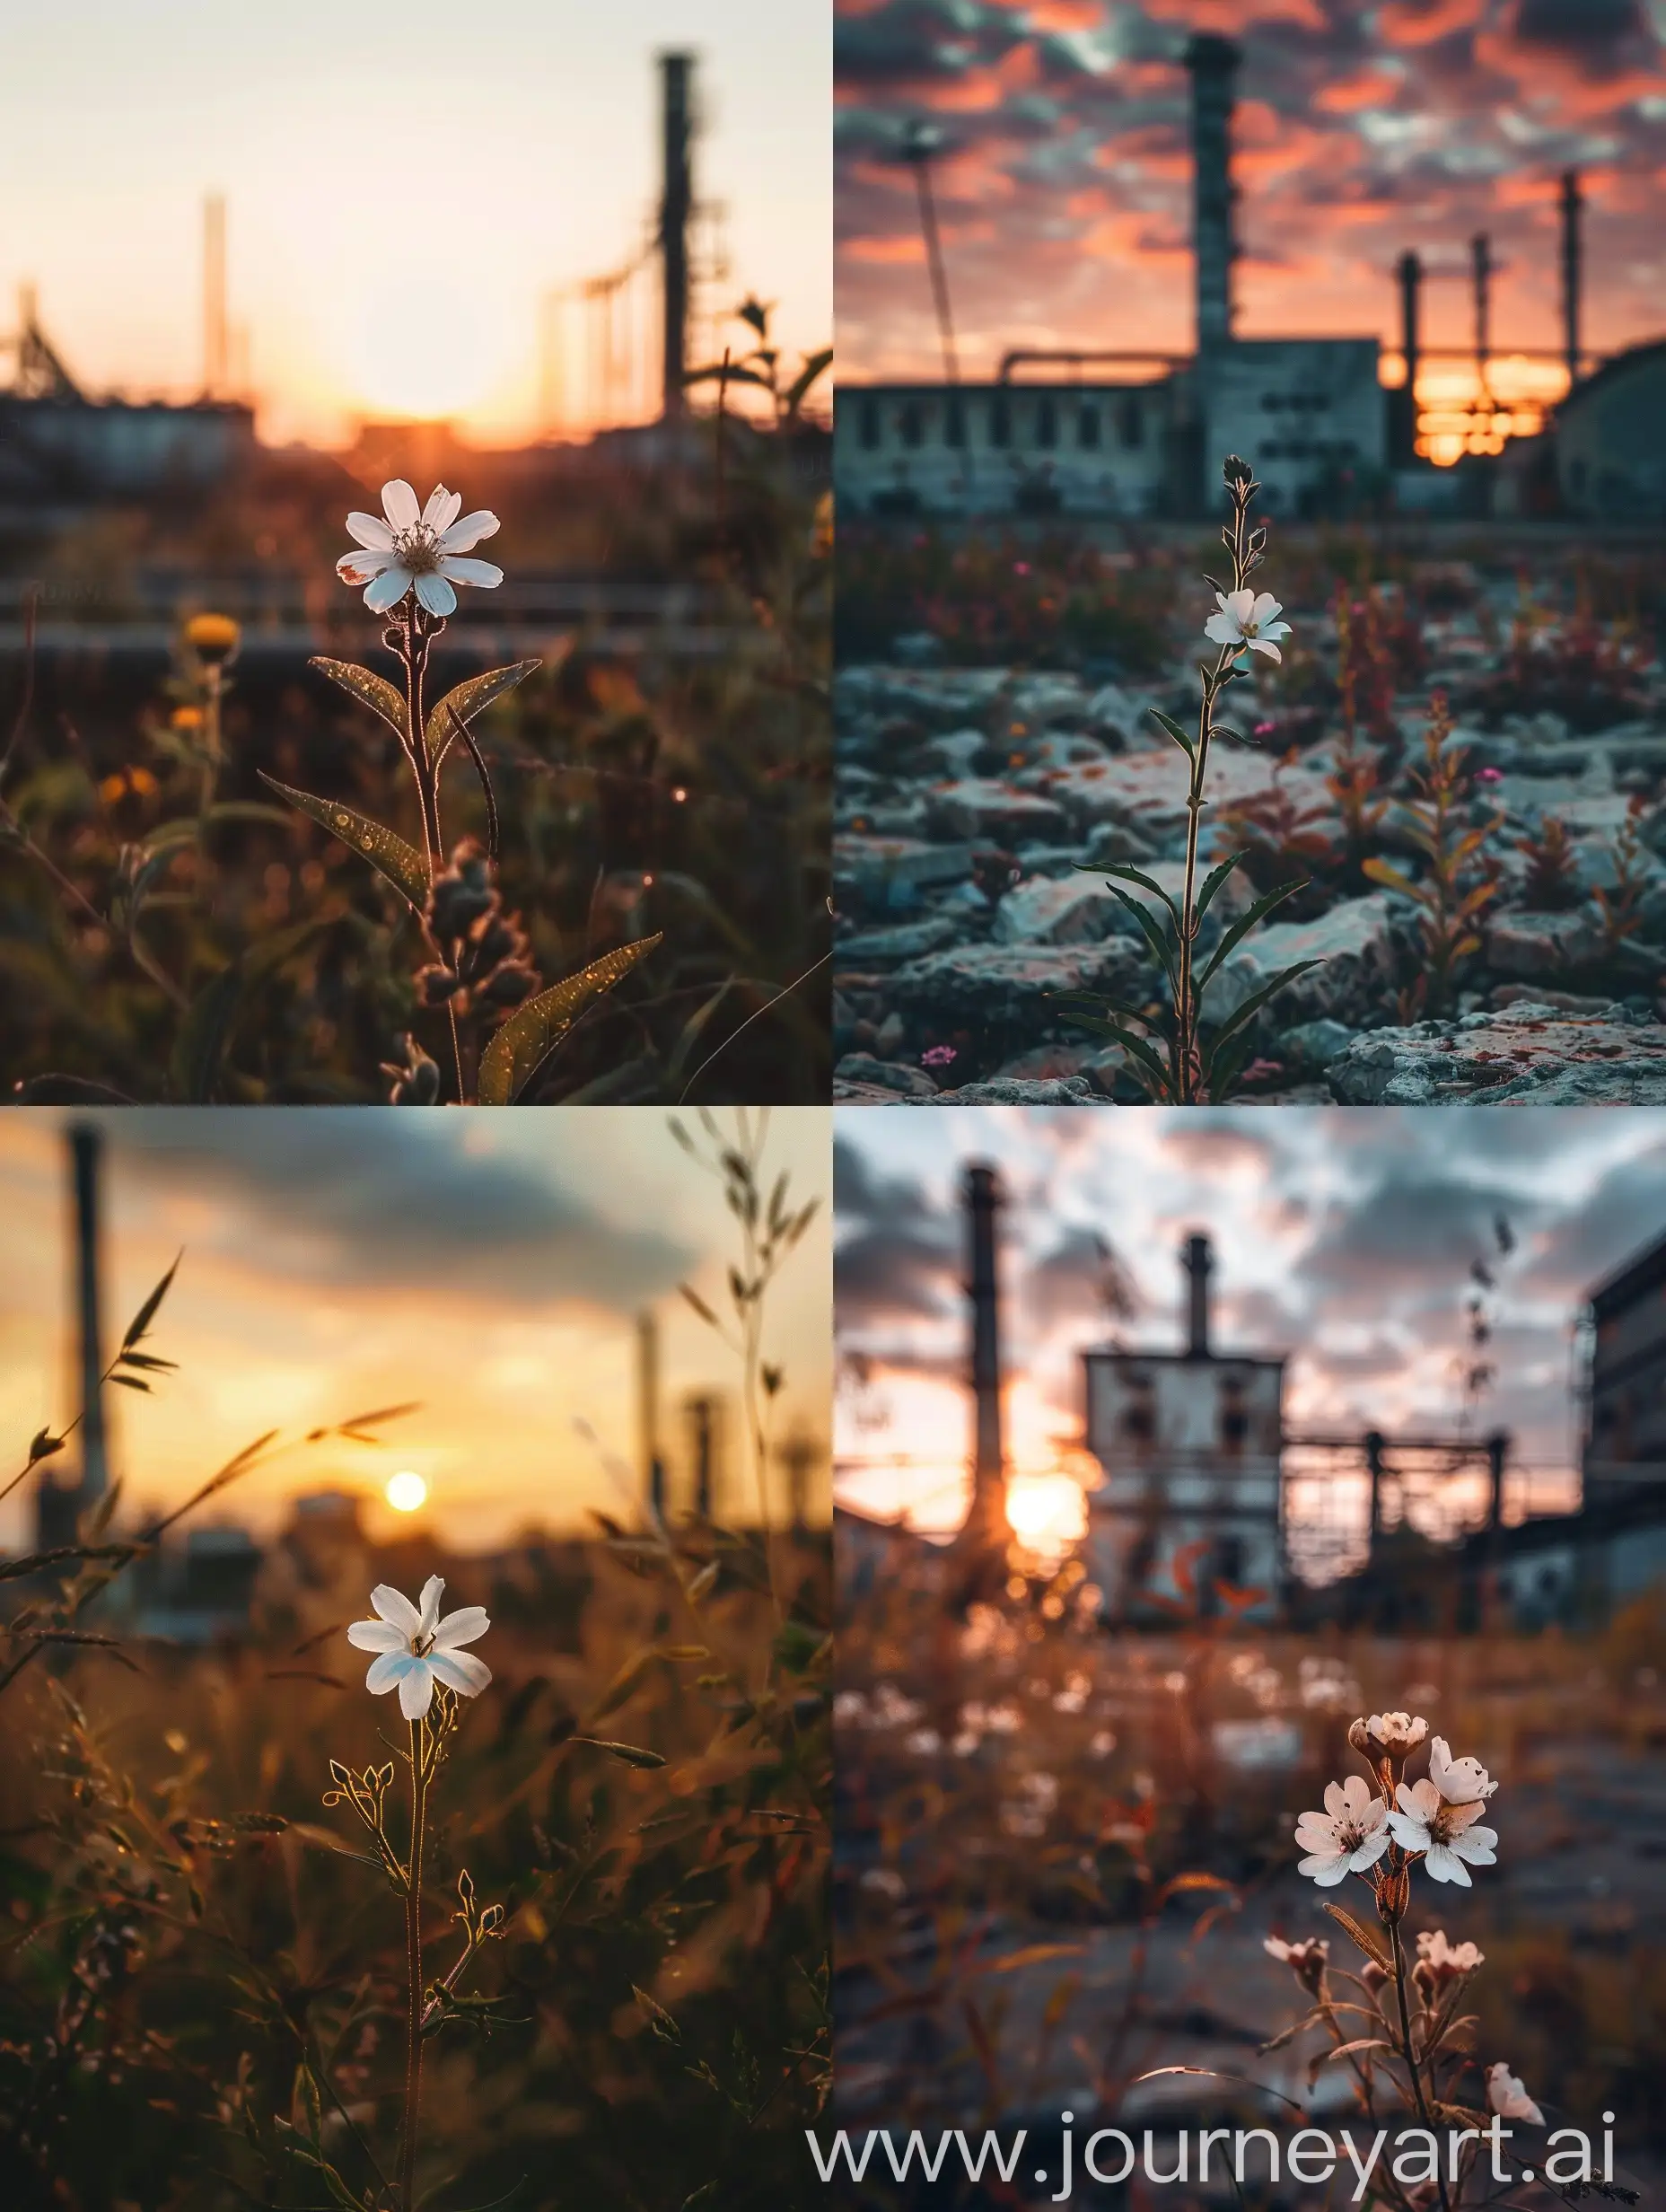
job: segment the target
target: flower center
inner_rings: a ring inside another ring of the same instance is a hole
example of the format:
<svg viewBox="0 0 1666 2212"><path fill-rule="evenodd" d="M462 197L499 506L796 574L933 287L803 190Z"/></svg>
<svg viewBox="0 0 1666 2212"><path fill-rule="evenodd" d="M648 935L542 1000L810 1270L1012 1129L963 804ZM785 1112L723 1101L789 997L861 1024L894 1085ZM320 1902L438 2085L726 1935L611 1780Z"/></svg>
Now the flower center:
<svg viewBox="0 0 1666 2212"><path fill-rule="evenodd" d="M407 531L396 533L393 541L393 551L399 566L413 575L434 573L439 569L440 556L435 535L427 526L418 523Z"/></svg>

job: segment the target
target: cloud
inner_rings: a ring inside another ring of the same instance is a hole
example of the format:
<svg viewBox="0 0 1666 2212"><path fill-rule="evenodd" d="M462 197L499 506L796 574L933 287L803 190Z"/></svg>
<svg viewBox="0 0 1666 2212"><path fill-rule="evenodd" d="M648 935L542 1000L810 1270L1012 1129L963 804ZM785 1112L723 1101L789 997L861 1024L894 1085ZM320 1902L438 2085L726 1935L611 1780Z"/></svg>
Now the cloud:
<svg viewBox="0 0 1666 2212"><path fill-rule="evenodd" d="M448 1285L468 1297L533 1306L577 1302L625 1310L671 1288L697 1255L667 1231L621 1224L589 1193L563 1180L553 1139L548 1163L519 1148L487 1149L456 1141L423 1114L362 1108L283 1110L163 1109L105 1117L114 1175L136 1190L214 1201L226 1209L205 1222L205 1239L245 1262L319 1285Z"/></svg>

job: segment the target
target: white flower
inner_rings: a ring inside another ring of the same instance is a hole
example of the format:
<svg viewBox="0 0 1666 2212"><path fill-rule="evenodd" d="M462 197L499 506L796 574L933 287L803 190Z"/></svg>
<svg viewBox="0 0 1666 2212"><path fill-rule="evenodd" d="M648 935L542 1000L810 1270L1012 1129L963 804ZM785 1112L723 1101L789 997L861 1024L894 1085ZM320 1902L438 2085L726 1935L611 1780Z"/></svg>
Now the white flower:
<svg viewBox="0 0 1666 2212"><path fill-rule="evenodd" d="M1527 2093L1522 2080L1511 2073L1505 2062L1496 2062L1487 2071L1487 2094L1489 2105L1494 2112L1505 2119L1519 2119L1537 2126L1545 2125L1542 2112Z"/></svg>
<svg viewBox="0 0 1666 2212"><path fill-rule="evenodd" d="M1356 1775L1341 1783L1328 1783L1324 1793L1325 1811L1303 1813L1295 1828L1295 1842L1309 1855L1299 1862L1298 1872L1312 1876L1320 1886L1335 1886L1351 1871L1363 1871L1382 1855L1390 1843L1387 1804Z"/></svg>
<svg viewBox="0 0 1666 2212"><path fill-rule="evenodd" d="M1428 1721L1400 1711L1370 1716L1366 1725L1368 1733L1390 1756L1404 1757L1423 1742L1428 1732Z"/></svg>
<svg viewBox="0 0 1666 2212"><path fill-rule="evenodd" d="M1427 1964L1439 1979L1447 1979L1456 1975L1472 1973L1484 1963L1484 1954L1472 1941L1452 1945L1442 1930L1419 1932L1416 1940L1419 1961Z"/></svg>
<svg viewBox="0 0 1666 2212"><path fill-rule="evenodd" d="M338 575L351 586L365 585L364 604L375 612L387 612L414 590L422 607L434 617L449 616L456 607L455 583L491 588L503 583L503 571L487 561L458 557L500 528L498 518L487 510L478 510L460 518L461 496L438 485L421 511L412 487L400 478L383 485L381 496L386 520L358 511L348 514L346 527L363 550L345 554L337 564Z"/></svg>
<svg viewBox="0 0 1666 2212"><path fill-rule="evenodd" d="M1206 626L1206 636L1217 644L1245 646L1266 654L1276 663L1282 661L1282 654L1274 640L1291 635L1290 625L1276 619L1282 613L1282 604L1265 592L1258 595L1247 587L1229 593L1215 593L1220 611L1209 619Z"/></svg>
<svg viewBox="0 0 1666 2212"><path fill-rule="evenodd" d="M368 1670L365 1687L375 1695L399 1687L401 1713L409 1721L428 1712L435 1680L461 1695L475 1697L493 1680L486 1663L458 1647L478 1640L491 1625L483 1607L466 1607L440 1619L439 1607L445 1583L434 1576L424 1585L419 1610L390 1585L378 1585L370 1595L378 1619L352 1623L346 1633L355 1648L378 1654Z"/></svg>
<svg viewBox="0 0 1666 2212"><path fill-rule="evenodd" d="M1291 1943L1274 1935L1264 1938L1264 1950L1272 1958L1291 1967L1297 1976L1311 1987L1315 1985L1328 1962L1328 1944L1327 1939L1312 1938Z"/></svg>
<svg viewBox="0 0 1666 2212"><path fill-rule="evenodd" d="M1471 1756L1453 1760L1445 1740L1437 1736L1432 1742L1428 1778L1442 1796L1453 1804L1467 1804L1489 1797L1498 1787L1477 1760Z"/></svg>
<svg viewBox="0 0 1666 2212"><path fill-rule="evenodd" d="M1434 1879L1473 1886L1463 1861L1480 1866L1495 1864L1496 1830L1477 1824L1485 1806L1480 1801L1455 1804L1446 1800L1432 1780L1424 1778L1410 1786L1401 1783L1397 1791L1397 1808L1387 1815L1393 1840L1409 1853L1425 1855L1426 1870Z"/></svg>

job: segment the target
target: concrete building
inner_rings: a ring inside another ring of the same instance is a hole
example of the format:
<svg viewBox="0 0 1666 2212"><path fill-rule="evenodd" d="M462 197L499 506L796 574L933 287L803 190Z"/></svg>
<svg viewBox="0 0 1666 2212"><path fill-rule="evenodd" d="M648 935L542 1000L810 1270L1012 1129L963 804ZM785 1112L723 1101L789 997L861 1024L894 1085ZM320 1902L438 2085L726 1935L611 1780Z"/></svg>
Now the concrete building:
<svg viewBox="0 0 1666 2212"><path fill-rule="evenodd" d="M1666 341L1656 341L1614 356L1577 385L1558 408L1548 437L1554 452L1555 478L1564 511L1582 519L1644 522L1666 522Z"/></svg>
<svg viewBox="0 0 1666 2212"><path fill-rule="evenodd" d="M1084 1353L1085 1444L1105 1472L1103 1485L1089 1494L1085 1558L1091 1576L1105 1594L1104 1615L1112 1625L1153 1623L1171 1617L1161 1600L1178 1600L1208 1612L1219 1604L1218 1584L1258 1593L1244 1617L1269 1620L1282 1610L1285 1580L1282 1477L1284 1357L1216 1351L1211 1343L1209 1280L1213 1264L1206 1237L1193 1235L1180 1255L1187 1279L1188 1330L1185 1349L1176 1352L1098 1350Z"/></svg>

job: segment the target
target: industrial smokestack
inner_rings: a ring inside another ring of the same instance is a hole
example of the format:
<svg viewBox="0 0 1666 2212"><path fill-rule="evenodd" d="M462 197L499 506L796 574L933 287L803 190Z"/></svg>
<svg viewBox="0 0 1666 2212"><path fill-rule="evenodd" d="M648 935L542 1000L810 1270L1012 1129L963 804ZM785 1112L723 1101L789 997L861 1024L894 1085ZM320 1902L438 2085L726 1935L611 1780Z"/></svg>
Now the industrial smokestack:
<svg viewBox="0 0 1666 2212"><path fill-rule="evenodd" d="M687 53L664 53L659 57L662 83L663 153L660 233L662 275L663 347L662 420L680 421L686 409L687 334L689 308L689 267L688 235L693 208L691 162L691 82L695 58Z"/></svg>
<svg viewBox="0 0 1666 2212"><path fill-rule="evenodd" d="M664 1468L659 1447L659 1341L656 1318L651 1312L644 1312L637 1318L637 1354L639 1457L644 1493L655 1518L663 1514L665 1501Z"/></svg>
<svg viewBox="0 0 1666 2212"><path fill-rule="evenodd" d="M694 1476L695 1510L698 1518L708 1522L713 1516L716 1479L717 1427L720 1409L717 1399L702 1393L688 1399L686 1410L690 1434L690 1450Z"/></svg>
<svg viewBox="0 0 1666 2212"><path fill-rule="evenodd" d="M1197 1359L1209 1357L1209 1277L1214 1268L1208 1237L1196 1233L1187 1239L1181 1256L1182 1268L1188 1278L1188 1357Z"/></svg>
<svg viewBox="0 0 1666 2212"><path fill-rule="evenodd" d="M1581 224L1583 202L1578 170L1570 169L1563 175L1560 198L1561 235L1562 303L1565 354L1570 389L1579 381L1581 342L1580 327L1582 271Z"/></svg>
<svg viewBox="0 0 1666 2212"><path fill-rule="evenodd" d="M204 391L210 399L223 397L227 388L229 373L226 269L225 206L223 195L212 194L204 200L203 313L204 317Z"/></svg>
<svg viewBox="0 0 1666 2212"><path fill-rule="evenodd" d="M1231 177L1231 135L1235 75L1241 58L1241 49L1231 40L1202 33L1189 40L1183 58L1192 78L1191 129L1194 177L1194 250L1196 303L1196 347L1200 356L1227 345L1232 338L1232 267L1236 250L1233 234L1234 193Z"/></svg>
<svg viewBox="0 0 1666 2212"><path fill-rule="evenodd" d="M975 1417L974 1475L974 1514L1001 1495L1004 1479L1004 1455L1002 1416L997 1261L997 1215L1003 1199L995 1170L976 1164L968 1170L966 1183L969 1231L969 1275L967 1288L972 1309L971 1376Z"/></svg>
<svg viewBox="0 0 1666 2212"><path fill-rule="evenodd" d="M69 1130L76 1221L78 1339L82 1411L82 1470L77 1504L82 1510L98 1503L109 1488L107 1442L101 1383L104 1370L101 1291L100 1170L101 1138L96 1128L80 1124Z"/></svg>
<svg viewBox="0 0 1666 2212"><path fill-rule="evenodd" d="M1401 329L1401 350L1405 366L1405 381L1400 391L1393 395L1394 434L1391 442L1396 465L1410 466L1415 460L1418 415L1416 388L1420 369L1420 311L1423 269L1420 256L1413 250L1401 254L1397 268L1400 296Z"/></svg>
<svg viewBox="0 0 1666 2212"><path fill-rule="evenodd" d="M1493 265L1488 234L1476 233L1471 241L1472 275L1476 361L1477 379L1483 400L1487 394L1490 356L1490 296Z"/></svg>

